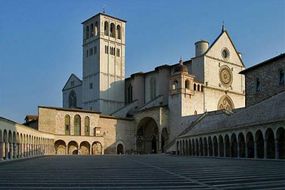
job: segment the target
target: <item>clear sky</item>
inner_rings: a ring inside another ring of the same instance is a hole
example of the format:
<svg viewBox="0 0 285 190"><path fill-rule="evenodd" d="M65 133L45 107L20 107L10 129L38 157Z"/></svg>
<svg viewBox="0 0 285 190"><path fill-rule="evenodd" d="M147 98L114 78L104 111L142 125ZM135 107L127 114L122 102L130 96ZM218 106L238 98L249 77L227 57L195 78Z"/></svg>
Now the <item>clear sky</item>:
<svg viewBox="0 0 285 190"><path fill-rule="evenodd" d="M81 22L103 10L108 14L127 20L126 37L126 77L135 72L152 70L159 65L176 63L181 56L185 61L194 56L194 42L203 39L208 40L211 44L220 33L223 21L238 51L242 53L246 67L256 64L264 60L285 52L285 0L243 0L239 1L229 0L192 0L113 0L107 1L97 0L0 0L0 116L8 118L22 123L26 114L37 114L37 105L56 106L62 106L62 95L61 91L70 74L74 73L81 78L82 74L82 29Z"/></svg>

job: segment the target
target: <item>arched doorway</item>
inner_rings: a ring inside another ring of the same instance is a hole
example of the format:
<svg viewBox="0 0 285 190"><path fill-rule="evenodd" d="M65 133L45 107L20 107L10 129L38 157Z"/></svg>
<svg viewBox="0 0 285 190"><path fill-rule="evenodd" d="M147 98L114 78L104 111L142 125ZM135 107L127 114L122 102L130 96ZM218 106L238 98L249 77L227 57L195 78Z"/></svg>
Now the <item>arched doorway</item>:
<svg viewBox="0 0 285 190"><path fill-rule="evenodd" d="M68 143L68 154L71 155L78 155L78 144L74 141L72 141Z"/></svg>
<svg viewBox="0 0 285 190"><path fill-rule="evenodd" d="M239 133L238 137L239 151L239 157L245 157L245 139L243 133Z"/></svg>
<svg viewBox="0 0 285 190"><path fill-rule="evenodd" d="M95 155L102 155L102 144L99 142L94 142L92 145L92 154Z"/></svg>
<svg viewBox="0 0 285 190"><path fill-rule="evenodd" d="M81 141L79 153L81 155L90 155L90 145L87 141L83 141L82 143Z"/></svg>
<svg viewBox="0 0 285 190"><path fill-rule="evenodd" d="M204 150L203 146L203 142L201 137L200 136L199 142L200 152L200 156L204 156L203 150Z"/></svg>
<svg viewBox="0 0 285 190"><path fill-rule="evenodd" d="M258 130L255 135L256 143L256 148L257 158L264 158L264 140L262 132L259 130Z"/></svg>
<svg viewBox="0 0 285 190"><path fill-rule="evenodd" d="M238 152L237 149L237 139L235 134L233 133L231 137L231 157L237 157Z"/></svg>
<svg viewBox="0 0 285 190"><path fill-rule="evenodd" d="M177 149L177 155L181 155L179 154L180 152L179 148L180 149L179 145L179 141L177 141L177 146L176 151Z"/></svg>
<svg viewBox="0 0 285 190"><path fill-rule="evenodd" d="M214 156L217 157L218 155L218 143L217 138L215 135L213 139L213 143L214 147L213 145L214 149Z"/></svg>
<svg viewBox="0 0 285 190"><path fill-rule="evenodd" d="M124 147L121 143L117 145L117 154L124 154Z"/></svg>
<svg viewBox="0 0 285 190"><path fill-rule="evenodd" d="M199 156L200 156L199 145L198 139L196 139L196 155Z"/></svg>
<svg viewBox="0 0 285 190"><path fill-rule="evenodd" d="M225 135L225 155L226 157L230 157L231 150L230 146L230 142L229 137L228 135Z"/></svg>
<svg viewBox="0 0 285 190"><path fill-rule="evenodd" d="M204 155L207 156L208 156L208 152L207 139L208 138L204 137Z"/></svg>
<svg viewBox="0 0 285 190"><path fill-rule="evenodd" d="M54 143L55 151L56 155L65 155L66 153L66 143L62 140L58 140Z"/></svg>
<svg viewBox="0 0 285 190"><path fill-rule="evenodd" d="M138 153L144 154L157 153L158 151L158 144L159 146L158 139L158 127L154 119L152 118L148 117L143 119L139 122L137 129L137 143L136 141L137 149Z"/></svg>
<svg viewBox="0 0 285 190"><path fill-rule="evenodd" d="M273 129L268 128L270 129L267 129L265 134L266 142L266 151L267 155L266 156L267 158L271 158L271 159L275 158L275 145L274 134L272 130Z"/></svg>
<svg viewBox="0 0 285 190"><path fill-rule="evenodd" d="M209 149L209 156L213 156L213 150L211 137L208 137Z"/></svg>
<svg viewBox="0 0 285 190"><path fill-rule="evenodd" d="M277 150L276 150L278 153L278 158L281 159L285 159L285 132L284 128L280 128L282 127L278 128L276 135L277 141Z"/></svg>
<svg viewBox="0 0 285 190"><path fill-rule="evenodd" d="M223 138L220 134L219 139L219 155L220 157L224 157L224 143Z"/></svg>
<svg viewBox="0 0 285 190"><path fill-rule="evenodd" d="M248 132L246 136L247 150L247 157L250 158L254 158L254 140L253 136L251 132Z"/></svg>
<svg viewBox="0 0 285 190"><path fill-rule="evenodd" d="M196 147L195 149L196 145L195 147L195 142L193 138L192 140L192 155L195 156L196 156Z"/></svg>

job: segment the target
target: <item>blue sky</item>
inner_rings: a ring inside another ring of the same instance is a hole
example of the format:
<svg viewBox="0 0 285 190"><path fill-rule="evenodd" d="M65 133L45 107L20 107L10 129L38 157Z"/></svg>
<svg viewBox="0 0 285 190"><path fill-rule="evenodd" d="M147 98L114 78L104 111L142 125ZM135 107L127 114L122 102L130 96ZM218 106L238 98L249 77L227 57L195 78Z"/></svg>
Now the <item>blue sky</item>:
<svg viewBox="0 0 285 190"><path fill-rule="evenodd" d="M105 9L107 14L127 20L126 37L126 77L135 72L151 70L159 65L176 63L181 56L185 60L194 56L194 42L203 39L213 42L220 32L223 21L238 51L242 52L244 63L248 67L285 51L285 0L260 0L256 1L206 0L199 1L183 0L112 0L108 1L98 0L9 0L0 0L0 115L22 123L26 114L37 114L37 105L56 106L62 106L62 96L61 91L70 74L74 73L81 78L82 74L82 29L81 22Z"/></svg>

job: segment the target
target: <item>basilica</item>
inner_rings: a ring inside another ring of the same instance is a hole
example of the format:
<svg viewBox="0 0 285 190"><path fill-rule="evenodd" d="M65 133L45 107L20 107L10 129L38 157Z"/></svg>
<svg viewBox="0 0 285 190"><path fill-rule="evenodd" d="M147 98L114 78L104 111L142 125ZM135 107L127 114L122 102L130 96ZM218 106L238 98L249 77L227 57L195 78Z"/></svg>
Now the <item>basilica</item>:
<svg viewBox="0 0 285 190"><path fill-rule="evenodd" d="M67 155L71 154L90 155L115 154L140 154L169 153L181 155L200 156L262 158L271 158L280 159L285 158L285 88L284 83L285 53L246 69L241 54L236 48L224 25L212 44L205 40L195 42L195 56L189 60L178 59L177 63L172 63L158 66L149 72L141 72L135 73L128 77L125 76L125 37L126 21L100 12L94 16L82 22L83 36L82 42L83 54L82 80L73 73L68 79L62 90L63 107L38 106L38 115L27 115L25 124L20 124L0 117L0 159L15 159L25 157L41 155Z"/></svg>

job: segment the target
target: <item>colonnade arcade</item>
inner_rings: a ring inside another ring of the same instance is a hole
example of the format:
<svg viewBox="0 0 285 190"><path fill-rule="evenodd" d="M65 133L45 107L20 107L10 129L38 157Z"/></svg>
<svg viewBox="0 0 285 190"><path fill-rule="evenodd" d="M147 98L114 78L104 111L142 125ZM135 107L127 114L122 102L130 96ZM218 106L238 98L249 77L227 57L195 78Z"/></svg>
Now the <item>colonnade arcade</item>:
<svg viewBox="0 0 285 190"><path fill-rule="evenodd" d="M31 135L31 133L27 133L17 132L13 130L5 129L0 129L0 160L4 160L21 158L35 156L51 154L53 154L54 151L53 146L53 141L52 139L39 136L35 135Z"/></svg>
<svg viewBox="0 0 285 190"><path fill-rule="evenodd" d="M54 144L55 154L60 155L102 155L103 153L103 148L102 144L98 141L95 141L91 143L87 141L83 141L79 142L71 140L71 141L66 142L63 140L56 140Z"/></svg>
<svg viewBox="0 0 285 190"><path fill-rule="evenodd" d="M244 131L225 132L225 133L187 137L177 140L176 145L177 155L203 156L224 157L253 158L283 159L285 159L285 127L279 127L277 128L271 128L255 129Z"/></svg>

